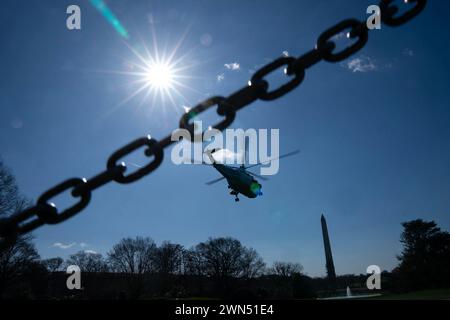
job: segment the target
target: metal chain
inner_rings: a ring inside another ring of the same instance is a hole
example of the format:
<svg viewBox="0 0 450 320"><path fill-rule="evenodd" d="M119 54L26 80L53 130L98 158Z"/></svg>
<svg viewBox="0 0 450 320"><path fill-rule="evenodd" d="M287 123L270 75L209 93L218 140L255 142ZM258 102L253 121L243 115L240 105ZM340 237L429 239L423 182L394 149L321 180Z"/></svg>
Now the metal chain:
<svg viewBox="0 0 450 320"><path fill-rule="evenodd" d="M0 221L0 248L12 242L18 236L29 232L45 224L56 224L64 221L83 210L90 202L92 191L112 181L124 184L135 182L158 168L164 157L164 149L174 143L169 135L160 141L147 137L140 138L115 151L108 159L105 171L89 179L71 178L53 187L40 196L36 205ZM248 85L235 92L226 98L217 96L210 98L196 106L182 116L178 127L188 130L194 142L194 126L189 122L194 118L206 110L217 105L217 112L224 120L211 127L220 130L229 127L235 119L237 111L259 99L268 101L280 98L301 84L305 76L305 70L323 60L330 62L336 62L344 60L357 52L364 47L368 40L368 29L365 22L354 19L346 19L325 31L320 35L314 49L297 58L291 57L281 57L259 69L251 78ZM381 0L380 5L381 21L385 24L393 27L401 25L418 15L426 6L426 0L407 0L414 6L399 16L399 7L394 4L394 0ZM141 148L145 148L144 155L153 158L148 164L132 173L125 175L127 169L124 163L118 163L121 158ZM287 83L276 89L269 91L269 83L264 79L267 75L284 66L285 74L292 78ZM73 198L78 198L78 202L63 211L59 210L49 201L54 197L69 190ZM353 44L338 52L335 52L336 44L332 39L346 30L350 30L347 37L355 40Z"/></svg>

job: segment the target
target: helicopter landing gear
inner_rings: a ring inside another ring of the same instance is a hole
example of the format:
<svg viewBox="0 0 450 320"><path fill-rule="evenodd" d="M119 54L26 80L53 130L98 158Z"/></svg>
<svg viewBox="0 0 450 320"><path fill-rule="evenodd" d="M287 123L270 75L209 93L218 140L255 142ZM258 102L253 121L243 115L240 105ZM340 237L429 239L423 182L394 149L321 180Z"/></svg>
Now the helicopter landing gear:
<svg viewBox="0 0 450 320"><path fill-rule="evenodd" d="M231 192L230 190L230 195L234 195L235 197L235 202L238 202L239 200L238 195L239 193L237 191L233 190Z"/></svg>

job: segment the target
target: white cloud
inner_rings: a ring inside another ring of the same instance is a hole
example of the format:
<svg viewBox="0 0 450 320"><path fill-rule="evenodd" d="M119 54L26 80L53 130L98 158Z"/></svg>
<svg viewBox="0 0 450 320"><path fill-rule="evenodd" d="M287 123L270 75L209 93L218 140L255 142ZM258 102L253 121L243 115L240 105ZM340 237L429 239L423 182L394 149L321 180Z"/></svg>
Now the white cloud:
<svg viewBox="0 0 450 320"><path fill-rule="evenodd" d="M67 249L68 249L76 245L76 242L70 243L71 244L66 244L59 242L57 242L52 245L54 247L56 247L64 250Z"/></svg>
<svg viewBox="0 0 450 320"><path fill-rule="evenodd" d="M90 254L97 254L97 252L93 250L84 250L85 253Z"/></svg>
<svg viewBox="0 0 450 320"><path fill-rule="evenodd" d="M222 73L217 76L217 81L219 82L223 81L225 77L224 73Z"/></svg>
<svg viewBox="0 0 450 320"><path fill-rule="evenodd" d="M289 52L285 50L285 51L282 52L282 56L287 57L289 57Z"/></svg>
<svg viewBox="0 0 450 320"><path fill-rule="evenodd" d="M343 38L347 38L348 36L348 32L341 32L331 37L330 40L338 40Z"/></svg>
<svg viewBox="0 0 450 320"><path fill-rule="evenodd" d="M225 64L223 65L229 70L236 71L240 70L240 64L236 62L231 63Z"/></svg>
<svg viewBox="0 0 450 320"><path fill-rule="evenodd" d="M84 242L78 242L80 243L74 242L65 244L65 243L60 242L56 242L52 244L52 248L53 247L59 248L65 250L65 249L69 249L73 247L78 245L79 247L84 248L91 246L88 243Z"/></svg>
<svg viewBox="0 0 450 320"><path fill-rule="evenodd" d="M373 71L377 69L377 67L372 59L368 57L364 56L360 56L360 57L355 58L347 62L342 65L353 72L368 72Z"/></svg>
<svg viewBox="0 0 450 320"><path fill-rule="evenodd" d="M216 151L213 156L216 161L220 163L231 162L236 162L241 160L242 158L242 152L234 152L228 149L221 149L217 151Z"/></svg>

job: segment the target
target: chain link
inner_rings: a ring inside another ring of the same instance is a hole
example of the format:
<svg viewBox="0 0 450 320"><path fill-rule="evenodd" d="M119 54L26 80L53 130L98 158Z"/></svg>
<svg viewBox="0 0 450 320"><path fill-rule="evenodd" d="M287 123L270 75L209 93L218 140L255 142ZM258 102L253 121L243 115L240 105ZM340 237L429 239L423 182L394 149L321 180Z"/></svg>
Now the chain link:
<svg viewBox="0 0 450 320"><path fill-rule="evenodd" d="M316 47L319 52L321 52L323 59L329 62L339 62L349 57L364 47L368 40L368 30L365 23L355 19L347 19L328 29L319 36ZM359 38L356 42L337 53L332 52L337 45L331 39L341 34L345 30L350 28L351 29L347 34L347 38Z"/></svg>
<svg viewBox="0 0 450 320"><path fill-rule="evenodd" d="M252 77L250 81L250 85L260 83L262 82L265 85L266 89L260 94L259 99L269 101L274 100L282 96L296 88L301 83L304 78L304 69L297 69L292 72L293 78L287 83L281 86L278 89L268 92L269 85L267 81L262 79L273 71L285 65L285 74L287 69L296 59L292 57L281 57L268 64L257 71Z"/></svg>
<svg viewBox="0 0 450 320"><path fill-rule="evenodd" d="M405 2L410 3L415 3L414 7L409 10L405 12L401 15L395 16L399 11L399 7L392 3L396 2L393 0L385 0L380 3L381 18L383 23L387 25L392 27L399 26L407 22L412 19L420 13L425 7L427 1L421 0L405 0Z"/></svg>
<svg viewBox="0 0 450 320"><path fill-rule="evenodd" d="M154 159L146 165L132 173L125 176L122 171L118 171L117 175L113 177L113 180L119 183L124 184L134 182L140 179L154 170L160 165L163 160L163 150L156 140L151 138L150 135L146 137L140 138L130 143L116 151L110 156L107 162L107 166L108 170L113 170L118 167L117 162L123 157L130 154L134 151L145 146L149 147L145 150L144 154L148 157L154 156ZM125 166L125 164L121 162L121 166Z"/></svg>
<svg viewBox="0 0 450 320"><path fill-rule="evenodd" d="M197 139L198 135L195 134L194 124L191 124L189 121L194 118L199 114L216 105L218 106L217 111L218 114L224 116L224 119L220 122L211 127L214 129L223 130L230 126L233 121L234 121L236 113L232 106L228 103L224 97L216 96L204 101L188 111L182 117L179 125L181 129L185 129L189 131L191 137L191 141L198 141Z"/></svg>
<svg viewBox="0 0 450 320"><path fill-rule="evenodd" d="M0 250L14 241L16 237L29 232L45 224L56 224L66 220L83 210L90 202L92 191L112 181L124 184L135 182L155 170L162 163L164 156L163 150L174 143L169 135L159 142L149 136L138 139L117 150L108 158L107 170L89 179L71 178L53 187L40 196L36 205L12 216L0 220ZM251 78L249 84L227 97L213 97L197 105L182 116L178 127L188 130L191 134L191 139L194 140L194 126L190 121L206 110L217 105L217 113L224 117L222 121L211 127L220 130L229 127L235 119L237 111L259 99L268 101L280 98L301 84L305 76L305 70L323 60L330 62L342 61L363 48L368 40L368 30L365 23L355 19L346 19L325 31L320 35L314 49L297 58L291 57L281 57L259 69ZM414 6L402 14L397 14L400 10L393 0L381 0L380 4L381 18L382 22L389 26L398 26L407 22L419 14L426 6L427 0L407 0ZM118 163L120 159L145 146L144 156L154 157L148 164L132 173L125 175L127 169L124 163ZM287 83L272 91L268 91L270 86L265 77L272 72L284 66L285 75L292 77ZM49 201L54 197L70 190L71 196L79 200L61 212ZM336 45L335 40L344 30L349 30L347 34L348 38L355 39L354 43L338 52L334 52Z"/></svg>

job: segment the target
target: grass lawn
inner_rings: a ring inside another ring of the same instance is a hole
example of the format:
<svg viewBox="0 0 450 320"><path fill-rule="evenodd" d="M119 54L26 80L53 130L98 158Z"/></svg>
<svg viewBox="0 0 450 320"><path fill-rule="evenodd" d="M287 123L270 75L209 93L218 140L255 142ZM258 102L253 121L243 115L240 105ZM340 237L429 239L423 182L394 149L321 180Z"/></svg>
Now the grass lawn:
<svg viewBox="0 0 450 320"><path fill-rule="evenodd" d="M450 300L450 289L434 289L430 290L417 291L408 293L400 294L385 294L381 296L371 298L369 299L386 300L440 300L445 299Z"/></svg>

